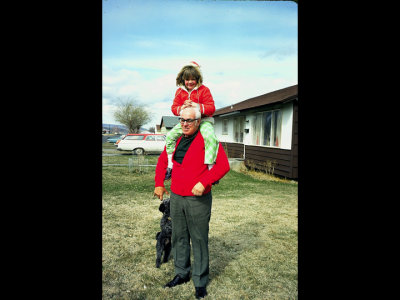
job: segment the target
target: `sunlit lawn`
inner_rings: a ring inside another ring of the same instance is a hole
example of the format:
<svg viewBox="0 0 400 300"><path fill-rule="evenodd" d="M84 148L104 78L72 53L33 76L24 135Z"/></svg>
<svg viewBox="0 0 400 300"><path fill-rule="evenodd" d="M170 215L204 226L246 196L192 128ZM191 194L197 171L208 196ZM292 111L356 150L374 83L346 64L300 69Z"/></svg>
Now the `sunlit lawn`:
<svg viewBox="0 0 400 300"><path fill-rule="evenodd" d="M297 299L297 248L298 244L297 225L297 183L262 180L246 174L230 171L213 189L213 202L210 226L210 282L208 286L208 299ZM152 197L154 186L154 167L144 168L140 171L123 166L103 166L103 299L194 299L194 287L192 282L170 289L164 289L163 285L174 277L173 258L159 269L155 267L155 236L158 231L161 214L158 210L159 200ZM110 163L128 164L128 159L135 155L103 156L103 164ZM149 164L156 164L157 155L146 156Z"/></svg>

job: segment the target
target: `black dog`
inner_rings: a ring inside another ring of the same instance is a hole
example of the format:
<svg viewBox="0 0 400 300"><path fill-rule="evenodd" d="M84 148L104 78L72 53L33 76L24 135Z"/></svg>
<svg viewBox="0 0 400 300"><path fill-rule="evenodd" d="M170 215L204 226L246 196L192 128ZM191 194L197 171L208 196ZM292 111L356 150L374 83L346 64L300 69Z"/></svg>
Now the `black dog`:
<svg viewBox="0 0 400 300"><path fill-rule="evenodd" d="M161 264L161 257L164 252L163 263L167 263L171 250L171 245L172 225L170 215L170 199L168 198L163 200L158 209L164 214L161 219L160 224L161 231L156 234L156 238L157 242L156 247L157 256L156 261L156 267L159 268Z"/></svg>

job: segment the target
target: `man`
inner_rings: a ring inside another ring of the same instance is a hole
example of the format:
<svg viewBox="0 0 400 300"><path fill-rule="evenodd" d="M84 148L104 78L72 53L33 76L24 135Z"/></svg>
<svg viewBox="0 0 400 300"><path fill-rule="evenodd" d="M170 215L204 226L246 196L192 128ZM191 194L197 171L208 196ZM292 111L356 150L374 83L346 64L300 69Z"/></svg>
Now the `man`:
<svg viewBox="0 0 400 300"><path fill-rule="evenodd" d="M208 242L209 222L211 215L212 196L211 191L212 184L222 178L230 169L227 157L223 148L220 143L215 165L209 170L204 161L204 140L199 130L201 114L195 107L187 107L181 111L180 123L182 127L183 135L178 141L173 156L173 170L171 178L170 212L172 223L172 248L175 270L175 277L163 287L173 287L188 282L190 278L190 239L192 243L194 262L192 273L192 279L194 283L197 299L202 298L207 294L206 288L209 278L209 257ZM169 194L164 186L164 182L168 161L166 150L164 149L160 156L156 167L154 196L162 200L164 193Z"/></svg>

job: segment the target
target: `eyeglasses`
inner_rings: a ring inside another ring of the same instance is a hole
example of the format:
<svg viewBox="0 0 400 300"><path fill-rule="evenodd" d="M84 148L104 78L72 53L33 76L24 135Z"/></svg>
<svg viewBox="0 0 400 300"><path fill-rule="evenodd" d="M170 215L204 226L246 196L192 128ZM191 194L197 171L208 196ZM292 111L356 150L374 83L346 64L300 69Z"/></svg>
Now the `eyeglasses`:
<svg viewBox="0 0 400 300"><path fill-rule="evenodd" d="M197 119L189 119L179 118L180 123L184 124L185 122L190 125L196 120L199 120Z"/></svg>

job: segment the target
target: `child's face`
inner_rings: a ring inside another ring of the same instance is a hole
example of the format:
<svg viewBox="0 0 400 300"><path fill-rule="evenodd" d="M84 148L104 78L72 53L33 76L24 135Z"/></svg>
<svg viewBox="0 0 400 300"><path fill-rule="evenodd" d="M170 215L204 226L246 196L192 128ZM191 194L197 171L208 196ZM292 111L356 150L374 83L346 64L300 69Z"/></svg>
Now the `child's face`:
<svg viewBox="0 0 400 300"><path fill-rule="evenodd" d="M197 80L195 78L191 77L188 78L184 80L185 84L186 87L188 91L189 91L193 90L196 86L197 84Z"/></svg>

